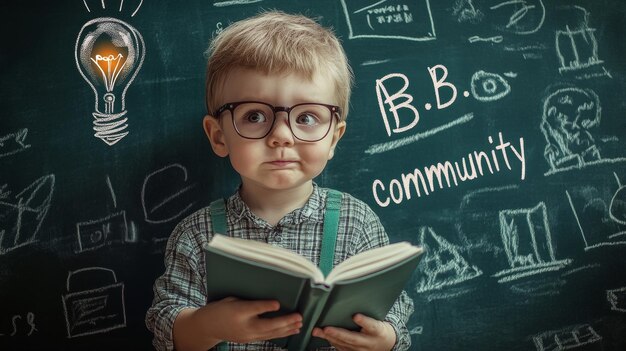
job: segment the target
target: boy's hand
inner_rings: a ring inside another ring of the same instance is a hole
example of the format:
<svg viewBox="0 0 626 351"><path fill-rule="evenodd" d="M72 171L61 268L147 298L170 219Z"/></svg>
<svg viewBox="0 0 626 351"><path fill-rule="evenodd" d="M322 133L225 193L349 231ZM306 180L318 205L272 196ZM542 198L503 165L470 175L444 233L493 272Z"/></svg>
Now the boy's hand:
<svg viewBox="0 0 626 351"><path fill-rule="evenodd" d="M318 337L328 340L333 347L340 351L365 350L388 351L392 349L396 341L395 331L389 323L377 320L360 314L356 314L353 319L356 324L362 327L361 332L356 332L334 327L314 328L312 335Z"/></svg>
<svg viewBox="0 0 626 351"><path fill-rule="evenodd" d="M300 314L295 313L283 316L271 318L262 318L258 316L264 313L279 310L279 304L277 301L267 300L250 301L238 299L233 297L229 297L209 304L204 307L211 310L212 326L212 334L220 340L229 341L239 343L246 343L284 337L298 333L302 325L302 318Z"/></svg>

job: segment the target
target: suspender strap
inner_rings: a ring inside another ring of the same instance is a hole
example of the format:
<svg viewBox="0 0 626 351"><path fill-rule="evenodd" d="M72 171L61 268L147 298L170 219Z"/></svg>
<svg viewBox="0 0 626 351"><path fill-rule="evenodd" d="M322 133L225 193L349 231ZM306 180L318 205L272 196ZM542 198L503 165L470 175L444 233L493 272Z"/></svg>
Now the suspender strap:
<svg viewBox="0 0 626 351"><path fill-rule="evenodd" d="M341 206L341 192L335 190L329 189L327 193L326 206L326 210L324 216L324 222L322 243L319 267L325 277L329 274L333 267L337 233L339 221L339 214Z"/></svg>
<svg viewBox="0 0 626 351"><path fill-rule="evenodd" d="M227 235L226 220L225 203L225 199L220 199L213 201L210 205L211 218L213 233L217 233ZM215 346L215 350L220 351L225 351L229 350L227 342L222 342Z"/></svg>
<svg viewBox="0 0 626 351"><path fill-rule="evenodd" d="M218 233L223 235L227 235L226 220L225 203L225 199L219 199L214 201L210 204L212 227L214 233Z"/></svg>

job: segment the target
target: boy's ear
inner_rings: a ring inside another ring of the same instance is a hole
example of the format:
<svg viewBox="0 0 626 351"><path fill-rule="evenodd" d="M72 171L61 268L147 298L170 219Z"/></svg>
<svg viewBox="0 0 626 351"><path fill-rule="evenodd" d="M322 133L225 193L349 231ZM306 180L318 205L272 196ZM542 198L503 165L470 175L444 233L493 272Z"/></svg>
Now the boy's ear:
<svg viewBox="0 0 626 351"><path fill-rule="evenodd" d="M215 154L221 157L225 157L229 154L227 146L225 142L224 133L220 125L219 120L210 115L206 115L203 120L203 126L205 133L209 140L211 144L213 150Z"/></svg>
<svg viewBox="0 0 626 351"><path fill-rule="evenodd" d="M328 159L332 159L334 155L335 149L335 148L337 144L344 134L346 129L346 122L344 121L339 121L333 133L331 146Z"/></svg>

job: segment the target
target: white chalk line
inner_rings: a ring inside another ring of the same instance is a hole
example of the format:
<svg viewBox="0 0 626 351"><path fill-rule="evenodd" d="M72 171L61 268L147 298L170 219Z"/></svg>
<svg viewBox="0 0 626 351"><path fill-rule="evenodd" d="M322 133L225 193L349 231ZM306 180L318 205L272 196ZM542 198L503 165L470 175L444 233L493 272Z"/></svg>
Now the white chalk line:
<svg viewBox="0 0 626 351"><path fill-rule="evenodd" d="M373 145L368 148L365 152L367 154L376 154L392 150L418 141L429 137L455 126L468 122L473 119L474 115L473 113L468 113L455 120L443 125L430 130L397 140Z"/></svg>

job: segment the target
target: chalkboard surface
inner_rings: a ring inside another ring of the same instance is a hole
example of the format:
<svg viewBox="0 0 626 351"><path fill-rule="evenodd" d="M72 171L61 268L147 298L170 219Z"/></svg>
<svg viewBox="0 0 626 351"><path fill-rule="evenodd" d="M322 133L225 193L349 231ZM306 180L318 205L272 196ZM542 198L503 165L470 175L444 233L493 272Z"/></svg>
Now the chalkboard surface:
<svg viewBox="0 0 626 351"><path fill-rule="evenodd" d="M270 8L309 15L334 28L342 40L357 77L347 131L337 153L317 183L351 193L369 204L379 215L393 241L407 240L428 247L428 254L405 288L417 307L409 322L414 350L626 350L626 140L626 3L619 0L456 0L212 1L13 1L0 4L3 45L0 56L0 350L151 350L151 337L142 320L152 299L152 282L163 271L162 258L166 239L178 221L216 198L231 194L240 181L226 160L213 156L202 129L205 52L209 39L232 22Z"/></svg>

